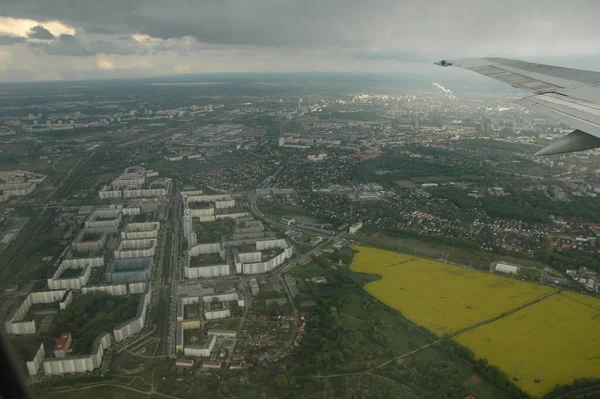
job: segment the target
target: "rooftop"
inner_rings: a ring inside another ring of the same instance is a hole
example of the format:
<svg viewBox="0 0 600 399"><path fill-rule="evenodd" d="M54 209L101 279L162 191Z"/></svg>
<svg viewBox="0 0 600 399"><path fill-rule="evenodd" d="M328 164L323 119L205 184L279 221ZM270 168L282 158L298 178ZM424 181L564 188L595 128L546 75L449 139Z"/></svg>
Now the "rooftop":
<svg viewBox="0 0 600 399"><path fill-rule="evenodd" d="M68 347L68 342L71 336L71 333L66 332L61 334L57 343L55 347L55 350L62 350Z"/></svg>

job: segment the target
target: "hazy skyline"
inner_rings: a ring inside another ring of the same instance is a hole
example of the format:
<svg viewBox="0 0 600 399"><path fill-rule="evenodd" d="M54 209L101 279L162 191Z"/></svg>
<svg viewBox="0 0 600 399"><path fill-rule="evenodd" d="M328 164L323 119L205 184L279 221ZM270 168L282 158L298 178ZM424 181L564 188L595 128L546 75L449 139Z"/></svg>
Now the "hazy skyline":
<svg viewBox="0 0 600 399"><path fill-rule="evenodd" d="M93 1L4 0L0 12L0 78L2 82L132 77L189 73L220 72L293 72L308 71L441 73L431 62L444 58L497 56L553 63L566 66L600 70L596 46L600 36L596 21L600 8L600 3L585 0L565 1L531 1L451 0L440 2L429 0L375 0L368 2L353 0L298 1L294 0L214 0L195 3L186 0L164 1L121 0Z"/></svg>

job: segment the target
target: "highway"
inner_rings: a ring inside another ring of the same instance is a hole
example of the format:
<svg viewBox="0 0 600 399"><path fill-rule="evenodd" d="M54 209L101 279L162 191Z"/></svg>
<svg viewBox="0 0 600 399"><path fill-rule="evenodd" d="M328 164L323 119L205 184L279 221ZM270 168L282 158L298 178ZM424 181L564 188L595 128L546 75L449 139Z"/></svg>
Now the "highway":
<svg viewBox="0 0 600 399"><path fill-rule="evenodd" d="M163 263L163 272L160 281L160 292L161 298L164 302L164 307L158 309L166 313L157 317L165 321L161 328L160 335L163 339L163 353L173 357L175 356L176 324L176 302L172 300L177 297L177 283L181 260L180 247L181 249L180 219L182 202L178 191L174 190L167 205L166 221L170 234L167 238L166 251Z"/></svg>

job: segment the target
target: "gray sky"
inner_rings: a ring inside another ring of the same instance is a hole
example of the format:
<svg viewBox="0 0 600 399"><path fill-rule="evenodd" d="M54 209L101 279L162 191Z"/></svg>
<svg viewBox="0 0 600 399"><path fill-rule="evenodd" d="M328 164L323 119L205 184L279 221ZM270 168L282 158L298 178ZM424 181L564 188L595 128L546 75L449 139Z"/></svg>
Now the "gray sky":
<svg viewBox="0 0 600 399"><path fill-rule="evenodd" d="M597 19L600 14L600 0L253 0L0 0L0 82L164 75L180 73L239 72L353 71L431 73L436 77L453 72L432 66L432 62L444 58L499 56L598 70L600 31Z"/></svg>

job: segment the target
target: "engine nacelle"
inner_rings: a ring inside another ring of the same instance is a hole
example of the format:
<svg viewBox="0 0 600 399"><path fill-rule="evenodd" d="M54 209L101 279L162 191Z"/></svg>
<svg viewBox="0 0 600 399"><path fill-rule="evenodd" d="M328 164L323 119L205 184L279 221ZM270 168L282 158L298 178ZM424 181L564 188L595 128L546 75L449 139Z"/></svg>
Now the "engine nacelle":
<svg viewBox="0 0 600 399"><path fill-rule="evenodd" d="M451 66L452 64L452 62L446 60L442 60L440 61L435 63L435 65L438 65L444 67Z"/></svg>

